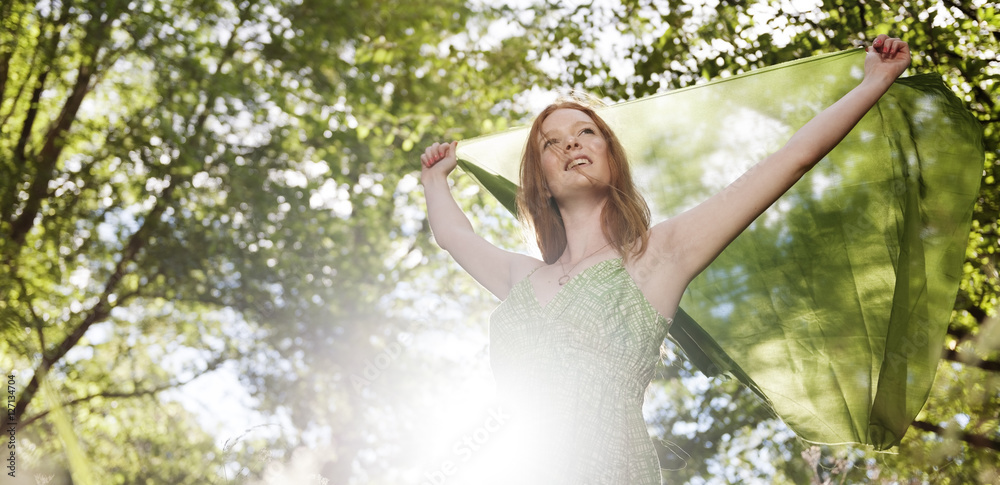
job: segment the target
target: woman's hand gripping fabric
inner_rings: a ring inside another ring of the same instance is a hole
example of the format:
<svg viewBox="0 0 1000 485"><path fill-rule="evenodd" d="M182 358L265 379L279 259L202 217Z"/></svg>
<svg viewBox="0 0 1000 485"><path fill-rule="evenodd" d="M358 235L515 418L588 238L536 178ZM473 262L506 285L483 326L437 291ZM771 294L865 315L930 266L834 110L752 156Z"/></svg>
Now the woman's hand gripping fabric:
<svg viewBox="0 0 1000 485"><path fill-rule="evenodd" d="M440 174L446 176L452 172L457 164L457 159L456 154L458 141L448 143L435 143L425 149L425 152L420 157L422 165L422 176L430 174Z"/></svg>
<svg viewBox="0 0 1000 485"><path fill-rule="evenodd" d="M885 34L877 35L872 46L868 48L865 63L865 79L879 80L890 83L900 76L910 64L911 58L909 46L906 42L898 38L892 38Z"/></svg>

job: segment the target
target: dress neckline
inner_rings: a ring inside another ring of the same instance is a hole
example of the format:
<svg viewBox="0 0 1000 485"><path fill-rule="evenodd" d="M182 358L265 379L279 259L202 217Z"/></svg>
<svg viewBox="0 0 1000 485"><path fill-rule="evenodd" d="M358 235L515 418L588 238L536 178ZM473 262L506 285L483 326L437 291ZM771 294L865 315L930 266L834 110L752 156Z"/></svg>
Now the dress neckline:
<svg viewBox="0 0 1000 485"><path fill-rule="evenodd" d="M539 299L530 278L533 273L543 266L538 267L516 283L512 289L512 295L514 290L521 286L520 290L526 292L526 297L530 299L535 308L542 312L549 310L551 306L557 299L561 298L567 287L573 285L576 280L583 275L587 274L596 268L604 266L610 262L617 262L622 269L625 270L627 280L634 290L640 294L648 307L653 311L658 318L664 320L668 326L673 323L673 318L669 318L662 315L652 304L638 286L638 285L625 268L623 258L619 256L602 260L587 267L571 277L566 284L559 288L555 295L543 304Z"/></svg>
<svg viewBox="0 0 1000 485"><path fill-rule="evenodd" d="M544 310L548 308L557 298L581 276L589 272L595 268L607 264L605 263L615 261L622 262L622 257L614 257L599 261L581 270L577 273L569 278L565 284L561 286L549 300L544 303L538 298L538 294L534 285L530 279L532 274L543 266L538 267L521 280L518 284L525 283L532 299L535 304L539 309Z"/></svg>

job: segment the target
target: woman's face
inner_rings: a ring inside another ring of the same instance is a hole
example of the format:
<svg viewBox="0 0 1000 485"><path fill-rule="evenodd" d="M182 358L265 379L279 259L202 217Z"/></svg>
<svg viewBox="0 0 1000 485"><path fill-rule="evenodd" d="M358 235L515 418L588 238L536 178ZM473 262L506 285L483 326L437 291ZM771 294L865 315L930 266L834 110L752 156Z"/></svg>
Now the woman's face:
<svg viewBox="0 0 1000 485"><path fill-rule="evenodd" d="M591 118L584 112L573 109L559 109L554 111L542 122L540 139L536 141L541 151L542 167L550 194L558 201L581 191L592 191L595 187L606 190L610 182L611 172L609 164L608 145L603 134Z"/></svg>

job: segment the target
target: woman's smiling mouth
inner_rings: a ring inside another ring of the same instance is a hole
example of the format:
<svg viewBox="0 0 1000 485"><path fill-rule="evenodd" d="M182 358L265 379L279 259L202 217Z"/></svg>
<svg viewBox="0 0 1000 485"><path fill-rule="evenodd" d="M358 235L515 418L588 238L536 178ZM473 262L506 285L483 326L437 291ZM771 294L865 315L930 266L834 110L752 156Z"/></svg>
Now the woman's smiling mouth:
<svg viewBox="0 0 1000 485"><path fill-rule="evenodd" d="M567 171L575 168L579 166L588 165L592 164L592 161L585 155L580 155L568 161L566 165L564 170Z"/></svg>

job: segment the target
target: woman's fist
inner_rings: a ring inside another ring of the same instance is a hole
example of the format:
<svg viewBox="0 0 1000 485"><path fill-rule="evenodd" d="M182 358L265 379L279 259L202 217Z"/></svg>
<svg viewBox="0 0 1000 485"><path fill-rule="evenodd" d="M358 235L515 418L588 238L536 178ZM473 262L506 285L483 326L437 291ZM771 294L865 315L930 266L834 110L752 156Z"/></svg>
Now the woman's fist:
<svg viewBox="0 0 1000 485"><path fill-rule="evenodd" d="M876 37L871 47L867 49L867 54L865 62L865 78L871 77L882 78L890 83L900 76L910 64L911 57L909 47L907 43L898 38L892 38L882 33Z"/></svg>
<svg viewBox="0 0 1000 485"><path fill-rule="evenodd" d="M431 173L441 173L446 176L454 169L457 163L456 153L458 141L448 143L436 143L426 148L424 153L420 157L422 165L422 174Z"/></svg>

